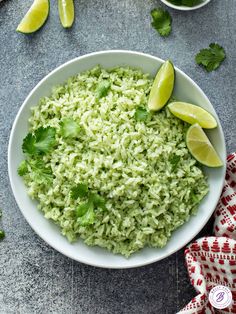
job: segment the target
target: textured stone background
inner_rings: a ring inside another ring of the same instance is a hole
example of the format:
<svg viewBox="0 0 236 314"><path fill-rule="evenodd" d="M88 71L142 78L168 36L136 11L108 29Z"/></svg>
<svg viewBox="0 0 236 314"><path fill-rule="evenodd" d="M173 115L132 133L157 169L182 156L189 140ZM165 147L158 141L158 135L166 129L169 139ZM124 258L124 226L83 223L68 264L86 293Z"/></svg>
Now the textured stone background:
<svg viewBox="0 0 236 314"><path fill-rule="evenodd" d="M0 206L3 210L3 218L0 223L6 231L6 239L0 243L0 314L20 313L25 314L39 313L132 314L151 313L170 314L175 313L195 294L189 283L184 265L183 250L158 263L138 269L126 270L107 270L90 267L73 261L53 250L36 235L23 218L15 202L8 182L7 165L7 148L10 129L16 114L25 97L40 79L57 66L72 58L94 51L109 49L130 49L150 53L164 59L171 58L175 64L193 78L208 95L220 117L226 137L228 152L236 149L236 113L234 100L236 99L236 42L236 0L212 0L210 4L204 8L191 13L182 13L170 9L173 19L173 33L164 40L150 26L150 10L161 3L157 0L75 0L76 12L76 20L72 30L64 30L59 24L56 0L51 0L51 12L48 22L42 30L29 37L15 32L16 26L32 1L28 0L4 0L0 5ZM215 40L225 47L227 54L227 59L218 71L208 74L194 63L194 56L199 50ZM203 233L211 232L210 223Z"/></svg>

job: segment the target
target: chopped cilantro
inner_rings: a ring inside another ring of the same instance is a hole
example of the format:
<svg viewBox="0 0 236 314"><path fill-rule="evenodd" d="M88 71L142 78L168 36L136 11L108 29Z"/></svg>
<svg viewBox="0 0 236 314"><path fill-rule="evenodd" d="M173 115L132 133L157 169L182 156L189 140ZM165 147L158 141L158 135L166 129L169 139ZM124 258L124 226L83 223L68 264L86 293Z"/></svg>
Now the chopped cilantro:
<svg viewBox="0 0 236 314"><path fill-rule="evenodd" d="M71 118L66 118L62 120L60 126L61 124L61 135L65 138L74 138L78 137L78 136L80 132L81 128L78 122Z"/></svg>
<svg viewBox="0 0 236 314"><path fill-rule="evenodd" d="M182 5L182 0L166 0L169 2L175 5Z"/></svg>
<svg viewBox="0 0 236 314"><path fill-rule="evenodd" d="M209 72L210 72L217 69L226 57L225 51L223 47L222 47L216 43L211 43L208 49L203 49L196 55L195 59L196 63L203 66Z"/></svg>
<svg viewBox="0 0 236 314"><path fill-rule="evenodd" d="M30 133L24 138L22 148L24 153L30 155L45 154L52 150L56 143L55 137L56 131L56 129L51 127L45 127L47 128L39 127L34 133Z"/></svg>
<svg viewBox="0 0 236 314"><path fill-rule="evenodd" d="M96 98L99 99L104 97L107 96L109 90L111 85L109 81L107 80L102 80L98 85L96 89Z"/></svg>
<svg viewBox="0 0 236 314"><path fill-rule="evenodd" d="M135 112L135 120L138 121L146 121L149 115L148 111L143 107L138 107Z"/></svg>
<svg viewBox="0 0 236 314"><path fill-rule="evenodd" d="M161 8L157 8L159 9L154 9L151 11L151 15L153 20L151 24L159 33L162 36L167 36L170 34L171 30L172 19L168 11L165 10Z"/></svg>
<svg viewBox="0 0 236 314"><path fill-rule="evenodd" d="M174 156L173 154L169 160L172 166L172 171L175 171L176 170L178 165L181 158L180 156L174 154Z"/></svg>
<svg viewBox="0 0 236 314"><path fill-rule="evenodd" d="M199 4L204 1L200 0L182 0L182 5L191 7Z"/></svg>
<svg viewBox="0 0 236 314"><path fill-rule="evenodd" d="M201 3L203 1L201 0L169 0L167 1L175 5L192 7Z"/></svg>

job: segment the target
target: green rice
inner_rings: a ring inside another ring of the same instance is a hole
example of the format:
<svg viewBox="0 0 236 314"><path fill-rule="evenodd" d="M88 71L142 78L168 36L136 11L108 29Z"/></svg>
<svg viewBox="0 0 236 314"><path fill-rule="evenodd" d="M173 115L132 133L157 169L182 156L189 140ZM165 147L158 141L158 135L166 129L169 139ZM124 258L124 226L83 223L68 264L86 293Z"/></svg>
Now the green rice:
<svg viewBox="0 0 236 314"><path fill-rule="evenodd" d="M199 203L208 191L207 181L199 165L188 151L185 141L187 125L175 117L166 109L148 116L147 120L139 123L135 118L136 108L146 106L153 79L140 71L121 67L109 70L98 67L69 79L67 83L54 89L50 97L43 98L38 105L32 108L32 115L29 121L31 133L40 127L52 126L57 129L56 138L57 144L51 152L41 157L47 167L51 167L54 180L37 179L31 170L24 177L29 195L39 201L39 208L47 219L53 220L61 229L62 234L71 242L82 238L86 244L106 248L114 253L119 253L127 257L144 247L164 247L174 230L186 222L196 211ZM106 210L94 209L95 223L83 227L75 214L76 209L83 200L79 198L75 200L71 196L71 188L80 183L86 183L90 190L102 196L106 202ZM79 121L82 130L78 139L64 139L59 132L61 120L67 117ZM104 79L110 81L110 88L107 95L98 100L96 91L99 83Z"/></svg>

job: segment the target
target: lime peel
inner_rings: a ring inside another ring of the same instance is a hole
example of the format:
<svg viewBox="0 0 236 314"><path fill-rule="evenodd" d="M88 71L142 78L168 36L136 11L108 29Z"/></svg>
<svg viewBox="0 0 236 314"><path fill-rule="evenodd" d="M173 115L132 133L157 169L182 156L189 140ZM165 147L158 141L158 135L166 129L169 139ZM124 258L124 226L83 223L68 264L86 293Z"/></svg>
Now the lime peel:
<svg viewBox="0 0 236 314"><path fill-rule="evenodd" d="M158 71L154 80L151 90L148 102L148 107L150 110L157 111L163 108L170 98L173 91L175 78L174 67L171 61L167 59L162 65Z"/></svg>
<svg viewBox="0 0 236 314"><path fill-rule="evenodd" d="M74 4L73 0L58 0L58 7L59 15L61 23L64 28L70 28L72 25L74 21Z"/></svg>
<svg viewBox="0 0 236 314"><path fill-rule="evenodd" d="M207 136L199 124L194 124L188 129L186 137L186 143L189 150L192 155L197 161L206 166L211 167L219 167L223 166L223 164L215 149L214 148L211 143Z"/></svg>
<svg viewBox="0 0 236 314"><path fill-rule="evenodd" d="M203 128L209 129L216 128L217 126L217 122L215 118L207 111L201 107L189 103L183 102L173 102L169 104L168 103L168 108L173 115L186 122L190 124L194 124L197 123Z"/></svg>
<svg viewBox="0 0 236 314"><path fill-rule="evenodd" d="M49 0L34 0L33 4L32 5L21 21L16 30L19 32L27 34L36 32L38 30L43 26L46 21L49 14L50 4L49 5Z"/></svg>

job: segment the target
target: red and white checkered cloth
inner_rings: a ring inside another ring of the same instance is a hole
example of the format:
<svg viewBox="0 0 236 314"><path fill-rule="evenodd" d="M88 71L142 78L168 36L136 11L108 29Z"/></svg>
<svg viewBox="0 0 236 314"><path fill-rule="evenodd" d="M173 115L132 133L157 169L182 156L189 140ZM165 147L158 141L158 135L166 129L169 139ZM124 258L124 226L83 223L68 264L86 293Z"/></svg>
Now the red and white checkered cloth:
<svg viewBox="0 0 236 314"><path fill-rule="evenodd" d="M236 313L236 153L227 156L227 168L224 188L215 212L215 217L214 232L215 236L202 238L194 242L187 247L185 251L185 257L188 271L191 283L199 294L184 308L177 314L208 314L219 313L223 314ZM226 286L232 291L233 301L229 307L222 310L218 310L212 307L208 299L209 293L212 288L218 285Z"/></svg>

